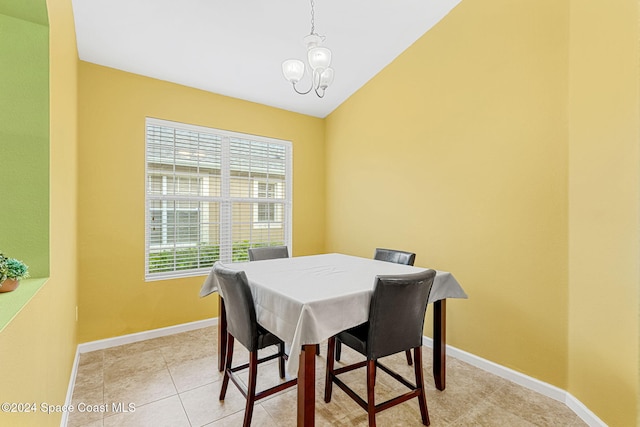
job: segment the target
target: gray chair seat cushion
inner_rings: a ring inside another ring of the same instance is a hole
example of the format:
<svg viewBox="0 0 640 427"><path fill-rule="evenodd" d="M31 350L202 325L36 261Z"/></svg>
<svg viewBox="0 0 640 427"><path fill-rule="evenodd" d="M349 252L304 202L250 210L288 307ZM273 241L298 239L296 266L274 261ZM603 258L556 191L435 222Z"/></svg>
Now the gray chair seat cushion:
<svg viewBox="0 0 640 427"><path fill-rule="evenodd" d="M258 323L258 341L257 348L262 349L272 345L276 345L282 342L278 337L270 332L260 325Z"/></svg>
<svg viewBox="0 0 640 427"><path fill-rule="evenodd" d="M362 324L344 331L338 334L337 337L338 340L344 343L353 349L366 356L366 344L369 331L369 321Z"/></svg>

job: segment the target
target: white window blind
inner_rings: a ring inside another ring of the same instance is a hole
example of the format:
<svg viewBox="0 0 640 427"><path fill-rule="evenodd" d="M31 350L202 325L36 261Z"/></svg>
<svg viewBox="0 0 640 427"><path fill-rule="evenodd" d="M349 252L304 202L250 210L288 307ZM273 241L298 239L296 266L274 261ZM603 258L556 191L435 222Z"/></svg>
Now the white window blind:
<svg viewBox="0 0 640 427"><path fill-rule="evenodd" d="M292 166L292 149L291 142L148 118L146 122L146 213L145 278L151 280L206 274L217 260L235 262L248 260L247 248L282 245L291 246Z"/></svg>

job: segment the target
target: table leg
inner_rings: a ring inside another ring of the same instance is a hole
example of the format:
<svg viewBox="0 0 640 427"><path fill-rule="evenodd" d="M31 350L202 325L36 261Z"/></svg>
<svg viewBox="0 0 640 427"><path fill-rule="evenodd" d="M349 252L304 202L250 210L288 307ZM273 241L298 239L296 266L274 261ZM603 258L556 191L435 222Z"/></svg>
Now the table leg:
<svg viewBox="0 0 640 427"><path fill-rule="evenodd" d="M298 395L297 426L312 427L315 425L315 368L316 346L314 343L313 345L304 345L300 356L297 387L298 391Z"/></svg>
<svg viewBox="0 0 640 427"><path fill-rule="evenodd" d="M436 388L441 391L445 389L446 385L446 299L445 299L434 302L433 347L433 371Z"/></svg>
<svg viewBox="0 0 640 427"><path fill-rule="evenodd" d="M224 302L223 298L219 295L218 307L219 311L218 332L218 371L223 372L225 368L226 351L227 343L227 326L226 311Z"/></svg>

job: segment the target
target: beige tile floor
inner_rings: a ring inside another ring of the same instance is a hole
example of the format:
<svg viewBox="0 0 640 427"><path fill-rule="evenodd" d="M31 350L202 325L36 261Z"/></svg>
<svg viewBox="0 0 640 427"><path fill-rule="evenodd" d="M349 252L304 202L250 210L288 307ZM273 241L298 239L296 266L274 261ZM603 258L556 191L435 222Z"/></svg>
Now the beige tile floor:
<svg viewBox="0 0 640 427"><path fill-rule="evenodd" d="M225 401L221 403L218 398L222 376L217 370L217 331L213 326L196 330L97 351L81 354L72 400L76 411L69 414L68 423L69 427L152 426L184 427L206 426L213 427L242 426L245 401L234 385L230 383ZM424 366L428 407L432 426L582 426L586 425L565 405L451 357L447 359L447 388L443 393L435 389L431 373L431 350L424 347ZM367 414L334 385L332 401L328 404L323 401L324 378L326 343L322 347L322 355L317 357L316 408L316 426L367 426ZM294 426L296 422L296 390L293 388L260 401L255 405L252 426L269 427ZM421 426L417 400L413 399L377 415L378 426ZM376 399L381 402L404 387L380 371L376 388ZM259 366L258 390L268 387L279 381L276 362L271 361ZM365 371L360 370L341 376L344 380L364 397ZM413 374L402 354L386 358L385 363L411 379ZM247 361L247 351L240 345L236 345L234 361ZM351 362L361 357L343 346L343 362ZM120 403L122 408L135 410L126 412L117 408Z"/></svg>

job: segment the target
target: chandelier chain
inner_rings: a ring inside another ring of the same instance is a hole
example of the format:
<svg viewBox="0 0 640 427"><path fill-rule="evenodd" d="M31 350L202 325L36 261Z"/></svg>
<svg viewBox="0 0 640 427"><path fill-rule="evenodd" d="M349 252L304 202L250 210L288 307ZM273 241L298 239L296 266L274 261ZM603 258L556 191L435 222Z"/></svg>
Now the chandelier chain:
<svg viewBox="0 0 640 427"><path fill-rule="evenodd" d="M311 30L310 34L312 35L315 34L315 25L314 6L314 0L310 0L311 6Z"/></svg>

